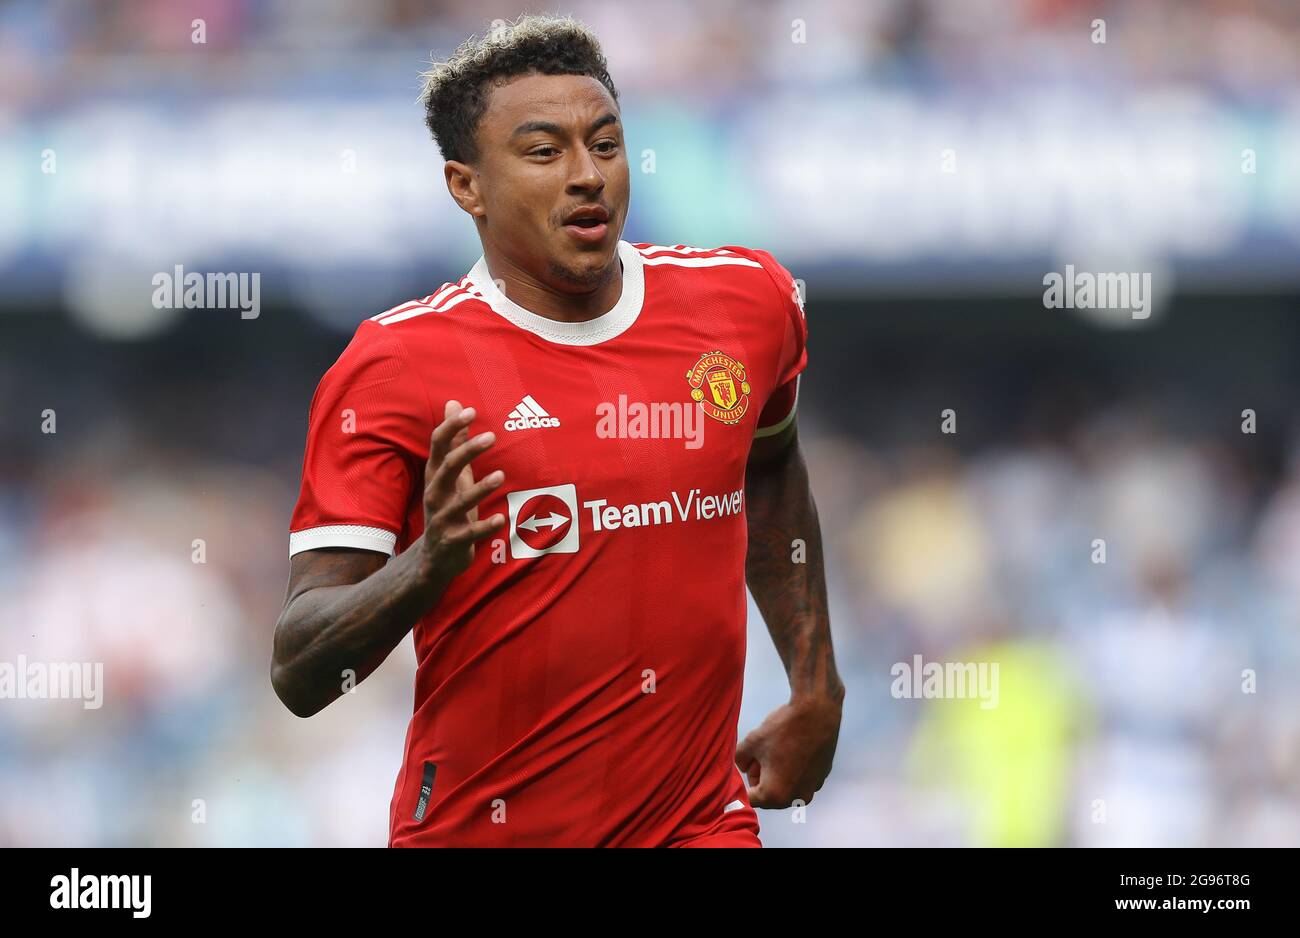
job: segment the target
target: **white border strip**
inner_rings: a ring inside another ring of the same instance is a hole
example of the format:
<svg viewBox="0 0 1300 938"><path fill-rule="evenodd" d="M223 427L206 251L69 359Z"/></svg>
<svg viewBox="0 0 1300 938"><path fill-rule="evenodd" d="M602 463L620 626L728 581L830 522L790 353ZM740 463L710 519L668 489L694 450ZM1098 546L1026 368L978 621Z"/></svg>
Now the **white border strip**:
<svg viewBox="0 0 1300 938"><path fill-rule="evenodd" d="M438 313L445 312L460 303L472 299L482 299L482 295L473 290L457 295L451 299L445 301L437 307L429 305L421 305L416 308L400 312L378 321L380 325L387 326L429 313Z"/></svg>
<svg viewBox="0 0 1300 938"><path fill-rule="evenodd" d="M289 556L308 550L330 547L338 547L362 549L393 555L397 538L395 533L379 528L356 525L326 525L289 533Z"/></svg>
<svg viewBox="0 0 1300 938"><path fill-rule="evenodd" d="M668 246L650 244L643 248L637 248L644 257L654 256L666 252L673 252L677 254L695 254L714 253L734 257L738 256L735 252L722 248L702 248L682 245Z"/></svg>
<svg viewBox="0 0 1300 938"><path fill-rule="evenodd" d="M662 255L643 256L643 261L646 266L654 266L665 265L697 268L723 266L746 266L759 268L763 266L758 262L737 256L728 257L722 256L697 258L681 257L673 255L661 254Z"/></svg>
<svg viewBox="0 0 1300 938"><path fill-rule="evenodd" d="M801 374L796 377L796 384L795 397L788 414L778 423L768 427L756 428L753 435L755 439L775 435L786 429L794 420L796 415Z"/></svg>
<svg viewBox="0 0 1300 938"><path fill-rule="evenodd" d="M412 299L370 317L371 321L378 321L386 317L417 307L435 307L447 297L464 288L468 278L464 277L460 282L453 284L445 284L436 292L418 300Z"/></svg>

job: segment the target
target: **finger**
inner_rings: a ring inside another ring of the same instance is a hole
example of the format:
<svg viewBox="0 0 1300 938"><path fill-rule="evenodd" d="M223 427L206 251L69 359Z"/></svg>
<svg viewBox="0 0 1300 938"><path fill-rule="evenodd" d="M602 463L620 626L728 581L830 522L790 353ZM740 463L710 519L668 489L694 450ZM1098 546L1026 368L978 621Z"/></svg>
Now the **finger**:
<svg viewBox="0 0 1300 938"><path fill-rule="evenodd" d="M761 775L761 765L757 759L746 755L742 757L739 753L736 762L738 768L744 777L748 786L755 786L759 783Z"/></svg>
<svg viewBox="0 0 1300 938"><path fill-rule="evenodd" d="M757 785L748 788L748 793L752 807L771 809L782 809L790 806L792 800L777 785L773 784L769 772L769 779Z"/></svg>
<svg viewBox="0 0 1300 938"><path fill-rule="evenodd" d="M503 483L505 476L501 470L497 470L484 477L484 479L464 489L458 490L451 500L435 513L435 517L442 521L453 519L466 518L471 510Z"/></svg>
<svg viewBox="0 0 1300 938"><path fill-rule="evenodd" d="M757 729L747 734L737 747L737 765L745 775L748 785L752 787L758 785L761 779L762 771L763 739Z"/></svg>
<svg viewBox="0 0 1300 938"><path fill-rule="evenodd" d="M747 771L749 767L758 757L758 747L755 733L751 732L737 745L736 756L736 764L743 771Z"/></svg>
<svg viewBox="0 0 1300 938"><path fill-rule="evenodd" d="M497 533L506 525L506 515L498 513L481 520L467 523L452 534L451 539L459 543L476 542Z"/></svg>
<svg viewBox="0 0 1300 938"><path fill-rule="evenodd" d="M465 422L460 431L456 433L451 442L448 451L465 442L469 437L469 424ZM449 401L447 405L447 410L450 416L455 416L449 412L454 408L458 414L462 407L457 401Z"/></svg>
<svg viewBox="0 0 1300 938"><path fill-rule="evenodd" d="M752 785L747 787L747 792L750 803L753 808L762 808L769 809L779 807L769 795L765 786L760 785Z"/></svg>
<svg viewBox="0 0 1300 938"><path fill-rule="evenodd" d="M472 460L488 450L495 442L496 438L494 432L488 431L467 441L449 452L435 472L429 486L435 490L435 494L449 495L454 489L455 481Z"/></svg>
<svg viewBox="0 0 1300 938"><path fill-rule="evenodd" d="M426 472L435 472L452 447L453 438L467 427L476 415L474 408L461 408L459 402L449 401L446 407L448 415L432 432L430 440L430 451Z"/></svg>
<svg viewBox="0 0 1300 938"><path fill-rule="evenodd" d="M453 438L452 445L449 452L455 452L456 449L466 444L470 438L469 429L467 426ZM457 485L452 488L474 482L472 467L468 464L459 474L456 478Z"/></svg>
<svg viewBox="0 0 1300 938"><path fill-rule="evenodd" d="M748 787L753 787L758 785L761 775L761 763L758 758L747 751L738 750L736 765L743 775Z"/></svg>
<svg viewBox="0 0 1300 938"><path fill-rule="evenodd" d="M435 471L453 447L455 437L474 419L475 413L474 408L464 408L458 410L435 428L431 435L429 456L426 466L426 476ZM449 411L455 402L449 402Z"/></svg>
<svg viewBox="0 0 1300 938"><path fill-rule="evenodd" d="M449 446L448 452L454 451L458 447L467 442L470 437L469 427L465 426L453 437Z"/></svg>

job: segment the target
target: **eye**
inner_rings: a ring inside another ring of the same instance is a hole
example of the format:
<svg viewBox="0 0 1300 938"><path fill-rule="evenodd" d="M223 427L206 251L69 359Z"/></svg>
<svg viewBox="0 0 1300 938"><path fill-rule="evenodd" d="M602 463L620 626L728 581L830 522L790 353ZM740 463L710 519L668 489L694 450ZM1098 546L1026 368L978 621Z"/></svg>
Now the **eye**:
<svg viewBox="0 0 1300 938"><path fill-rule="evenodd" d="M538 156L547 157L559 152L557 148L551 145L543 145L530 152L529 156Z"/></svg>
<svg viewBox="0 0 1300 938"><path fill-rule="evenodd" d="M604 153L611 153L618 149L618 145L615 141L606 140L596 144L595 148Z"/></svg>

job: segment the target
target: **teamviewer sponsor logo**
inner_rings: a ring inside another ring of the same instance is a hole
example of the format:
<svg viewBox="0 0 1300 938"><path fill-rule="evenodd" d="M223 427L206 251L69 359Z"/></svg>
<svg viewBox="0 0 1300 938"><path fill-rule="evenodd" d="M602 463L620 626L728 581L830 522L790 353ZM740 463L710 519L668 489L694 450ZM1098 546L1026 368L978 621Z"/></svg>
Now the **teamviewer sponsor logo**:
<svg viewBox="0 0 1300 938"><path fill-rule="evenodd" d="M504 424L504 428L509 431L518 431L528 429L553 428L560 426L560 420L552 416L530 395L525 395L519 404L508 414L508 418Z"/></svg>
<svg viewBox="0 0 1300 938"><path fill-rule="evenodd" d="M511 555L516 558L529 558L555 553L577 553L579 546L578 515L576 485L570 484L507 493L509 515Z"/></svg>
<svg viewBox="0 0 1300 938"><path fill-rule="evenodd" d="M531 558L553 553L576 553L579 549L579 527L582 517L578 513L578 500L575 483L507 493L511 555L515 558ZM639 503L611 504L605 499L585 499L580 505L590 513L589 534L678 523L707 522L744 514L744 489L706 495L698 488L692 488L683 495L675 490L669 493L671 499Z"/></svg>

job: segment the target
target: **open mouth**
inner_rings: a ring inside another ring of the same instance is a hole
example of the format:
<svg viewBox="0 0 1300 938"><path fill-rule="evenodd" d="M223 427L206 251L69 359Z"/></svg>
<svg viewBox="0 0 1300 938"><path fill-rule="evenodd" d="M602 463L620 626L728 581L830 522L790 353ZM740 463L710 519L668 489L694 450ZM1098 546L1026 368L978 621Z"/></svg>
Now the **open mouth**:
<svg viewBox="0 0 1300 938"><path fill-rule="evenodd" d="M610 214L603 206L593 205L574 210L564 222L564 229L579 242L591 245L603 244L609 231Z"/></svg>
<svg viewBox="0 0 1300 938"><path fill-rule="evenodd" d="M604 206L598 204L584 205L569 213L564 222L565 225L583 229L592 229L607 223L610 219L610 213Z"/></svg>

